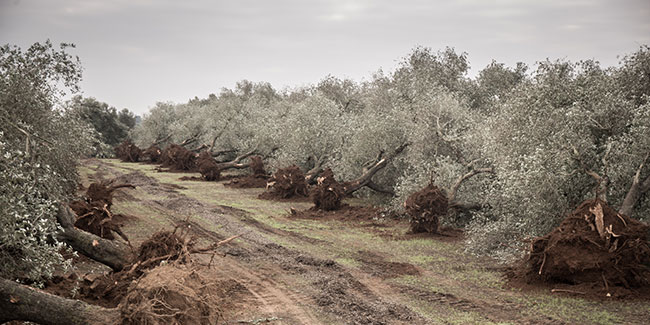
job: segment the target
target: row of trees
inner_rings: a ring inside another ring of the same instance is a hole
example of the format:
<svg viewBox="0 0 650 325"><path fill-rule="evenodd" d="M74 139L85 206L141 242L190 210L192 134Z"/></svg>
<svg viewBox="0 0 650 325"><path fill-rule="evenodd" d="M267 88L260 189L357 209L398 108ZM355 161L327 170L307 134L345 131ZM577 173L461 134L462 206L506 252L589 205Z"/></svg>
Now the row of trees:
<svg viewBox="0 0 650 325"><path fill-rule="evenodd" d="M115 109L94 99L77 96L66 102L62 100L65 96L79 92L79 83L82 69L78 58L72 56L66 51L74 45L62 44L58 49L49 42L37 43L25 50L13 46L5 45L0 47L0 278L38 283L51 275L55 268L67 265L60 253L65 246L59 239L62 229L55 218L61 202L67 201L76 192L78 181L77 166L79 157L102 154L127 136L129 129L135 126L135 116L126 109L117 113Z"/></svg>
<svg viewBox="0 0 650 325"><path fill-rule="evenodd" d="M603 68L593 59L579 62L543 61L533 71L521 62L512 68L493 61L473 79L467 77L469 66L466 55L449 48L439 52L418 46L391 72L377 71L368 81L359 83L328 76L314 86L278 91L267 83L239 82L234 89L223 89L220 94L203 99L196 98L184 104L158 103L132 132L137 144L144 147L161 140L233 155L255 149L268 156L270 166L277 168L296 163L306 171L320 165L330 167L340 179L350 179L360 174L364 166L375 161L378 155L409 143L409 147L374 179L373 188L388 195L365 191L400 212L407 196L431 182L445 189L455 210L447 221L465 224L469 230L468 248L474 252L494 254L507 258L518 251L520 239L546 232L583 199L597 195L620 207L622 212L641 219L649 219L650 160L650 123L649 94L650 52L647 46L624 57L618 67Z"/></svg>

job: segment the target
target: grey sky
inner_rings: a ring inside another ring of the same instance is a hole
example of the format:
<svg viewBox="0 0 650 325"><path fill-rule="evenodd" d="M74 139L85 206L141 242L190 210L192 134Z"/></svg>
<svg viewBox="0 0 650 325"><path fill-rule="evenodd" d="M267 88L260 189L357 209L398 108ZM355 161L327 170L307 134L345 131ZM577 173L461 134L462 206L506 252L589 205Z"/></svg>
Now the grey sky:
<svg viewBox="0 0 650 325"><path fill-rule="evenodd" d="M72 42L78 46L72 53L80 56L84 69L83 92L118 108L126 107L141 114L158 101L184 102L195 96L204 97L225 87L233 87L237 80L269 81L277 88L314 83L329 74L361 80L380 68L390 70L417 45L440 49L450 45L460 52L468 52L473 74L494 59L512 65L519 60L530 64L546 58L575 60L593 58L605 65L616 65L618 56L635 51L643 44L650 44L650 0L547 0L543 1L483 0L426 1L422 0L278 0L185 1L179 0L0 0L0 42L25 46L50 38L54 42Z"/></svg>

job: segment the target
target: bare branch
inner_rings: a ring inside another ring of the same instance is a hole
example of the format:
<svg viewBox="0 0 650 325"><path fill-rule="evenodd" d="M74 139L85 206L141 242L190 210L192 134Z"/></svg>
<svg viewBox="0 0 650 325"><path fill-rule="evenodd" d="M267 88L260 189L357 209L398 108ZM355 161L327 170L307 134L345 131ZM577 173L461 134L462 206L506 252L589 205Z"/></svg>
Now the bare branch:
<svg viewBox="0 0 650 325"><path fill-rule="evenodd" d="M580 164L585 173L595 179L597 183L597 186L595 190L596 194L596 197L606 202L608 201L606 196L607 192L607 188L609 184L609 180L607 176L602 176L590 169L588 167L581 158L579 152L575 146L571 145L572 150L573 154L573 158ZM601 160L606 168L607 157L611 149L609 145L606 151Z"/></svg>

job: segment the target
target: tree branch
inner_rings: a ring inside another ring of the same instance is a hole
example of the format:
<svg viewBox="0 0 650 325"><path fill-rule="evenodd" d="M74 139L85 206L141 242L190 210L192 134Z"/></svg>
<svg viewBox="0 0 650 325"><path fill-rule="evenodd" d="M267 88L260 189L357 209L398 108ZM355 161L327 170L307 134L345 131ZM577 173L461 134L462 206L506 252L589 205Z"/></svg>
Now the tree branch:
<svg viewBox="0 0 650 325"><path fill-rule="evenodd" d="M382 169L393 159L409 146L409 143L404 143L395 150L389 155L382 158L383 154L382 152L378 155L378 159L375 164L366 169L362 175L358 178L348 183L345 187L345 194L348 195L367 185L371 182L372 178L378 171Z"/></svg>
<svg viewBox="0 0 650 325"><path fill-rule="evenodd" d="M650 150L644 158L637 170L633 178L632 184L629 189L619 210L619 213L629 216L631 215L637 202L641 197L646 192L650 191L650 175L642 181L641 178L641 173L646 163L650 157Z"/></svg>

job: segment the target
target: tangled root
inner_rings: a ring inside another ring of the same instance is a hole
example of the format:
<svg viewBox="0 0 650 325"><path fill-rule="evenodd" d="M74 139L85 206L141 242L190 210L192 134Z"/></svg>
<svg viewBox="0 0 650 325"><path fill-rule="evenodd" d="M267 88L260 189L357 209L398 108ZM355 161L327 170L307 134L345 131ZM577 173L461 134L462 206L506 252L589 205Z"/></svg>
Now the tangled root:
<svg viewBox="0 0 650 325"><path fill-rule="evenodd" d="M601 283L603 287L618 286L629 288L649 285L650 275L647 265L650 261L650 250L647 237L650 227L639 221L618 213L601 200L595 199L586 201L562 221L560 225L545 236L534 239L524 269L529 278L540 279L546 282L558 282L571 284L590 283Z"/></svg>
<svg viewBox="0 0 650 325"><path fill-rule="evenodd" d="M131 140L127 139L119 145L114 148L115 152L117 158L124 162L138 162L142 154L142 150L132 143Z"/></svg>
<svg viewBox="0 0 650 325"><path fill-rule="evenodd" d="M318 210L330 211L341 209L341 202L345 195L345 190L344 185L336 181L333 173L330 168L327 168L317 180L317 186L311 190L311 197L312 201L315 205L314 208Z"/></svg>
<svg viewBox="0 0 650 325"><path fill-rule="evenodd" d="M443 191L433 184L429 184L428 186L408 197L404 205L407 213L410 217L411 232L416 233L426 232L435 233L439 233L439 218L447 214L448 208L448 201L446 196Z"/></svg>

